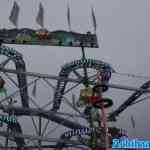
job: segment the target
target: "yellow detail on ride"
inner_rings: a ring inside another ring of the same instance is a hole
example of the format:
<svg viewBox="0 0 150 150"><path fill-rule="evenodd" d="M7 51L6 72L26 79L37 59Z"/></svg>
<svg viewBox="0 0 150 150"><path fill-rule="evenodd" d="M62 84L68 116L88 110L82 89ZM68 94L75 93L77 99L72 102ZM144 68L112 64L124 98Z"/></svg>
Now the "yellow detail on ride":
<svg viewBox="0 0 150 150"><path fill-rule="evenodd" d="M89 104L88 98L91 96L92 96L93 91L91 87L89 85L88 87L84 87L86 88L80 90L80 97L79 98L78 105L82 107L83 106L87 104Z"/></svg>

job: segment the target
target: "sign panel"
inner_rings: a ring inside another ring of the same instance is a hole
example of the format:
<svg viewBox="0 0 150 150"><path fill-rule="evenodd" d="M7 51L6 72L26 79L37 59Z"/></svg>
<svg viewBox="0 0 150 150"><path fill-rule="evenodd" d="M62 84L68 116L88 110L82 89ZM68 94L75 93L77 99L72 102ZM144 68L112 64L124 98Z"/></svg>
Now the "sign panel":
<svg viewBox="0 0 150 150"><path fill-rule="evenodd" d="M0 43L13 44L18 44L37 45L41 45L58 46L62 46L77 47L81 47L81 43L84 47L94 48L98 48L98 45L97 38L96 34L92 34L89 32L86 33L88 34L84 34L73 32L69 32L61 30L51 32L45 29L37 30L35 30L27 28L22 28L24 29L1 29L0 32L0 41L3 41Z"/></svg>

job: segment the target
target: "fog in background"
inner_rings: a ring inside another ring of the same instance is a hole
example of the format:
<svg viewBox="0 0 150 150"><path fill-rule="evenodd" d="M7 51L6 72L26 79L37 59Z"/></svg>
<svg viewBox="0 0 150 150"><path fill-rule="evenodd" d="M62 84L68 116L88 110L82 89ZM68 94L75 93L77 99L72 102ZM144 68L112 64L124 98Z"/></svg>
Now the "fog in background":
<svg viewBox="0 0 150 150"><path fill-rule="evenodd" d="M100 47L93 49L90 48L86 49L86 57L97 59L110 63L117 72L122 72L140 75L150 76L150 50L149 52L150 44L150 21L149 17L150 11L150 0L128 0L124 1L118 0L75 0L77 1L69 0L71 15L72 30L78 32L85 33L88 31L93 31L91 12L91 5L93 5L98 26L97 27L98 42ZM14 48L18 51L23 54L26 63L27 71L52 74L53 75L58 75L62 65L67 62L81 58L81 53L80 48L52 47L48 46L34 46L12 45L8 45ZM150 139L150 128L149 111L150 101L148 100L133 106L125 110L120 116L117 123L113 125L126 129L127 129L130 135L135 135L149 139ZM45 26L49 31L62 29L64 30L68 30L67 19L66 15L67 9L67 0L42 0L42 3L45 9ZM27 27L37 29L41 28L36 23L35 18L37 14L40 0L16 0L20 6L21 10L19 18L19 28ZM0 28L13 28L13 26L8 19L14 0L0 0ZM110 81L111 83L138 87L148 80L125 77L114 74ZM114 104L113 109L115 109L132 94L132 92L114 89L110 89L105 95L112 97ZM49 96L52 97L49 92L45 93L44 89L41 94L45 98L45 102L42 98L39 102L39 104L46 104ZM136 134L132 129L130 118L133 114L136 124ZM24 126L29 129L30 125L24 121ZM78 92L74 94L78 96Z"/></svg>

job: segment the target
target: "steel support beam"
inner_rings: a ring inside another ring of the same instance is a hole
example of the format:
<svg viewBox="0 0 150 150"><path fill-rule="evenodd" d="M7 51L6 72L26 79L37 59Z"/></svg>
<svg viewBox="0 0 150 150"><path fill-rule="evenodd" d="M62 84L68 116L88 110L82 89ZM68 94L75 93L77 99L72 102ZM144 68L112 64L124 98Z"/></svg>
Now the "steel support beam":
<svg viewBox="0 0 150 150"><path fill-rule="evenodd" d="M6 72L16 74L23 74L29 76L35 77L44 78L55 80L60 80L67 81L75 83L79 83L82 81L78 79L69 78L65 78L53 75L45 74L38 73L32 72L27 72L19 71L11 69L5 69L0 67L0 71L2 72ZM110 87L111 88L119 89L123 90L134 91L139 91L143 92L150 93L150 90L148 89L139 88L135 87L128 86L116 84L104 84ZM89 81L89 82L91 85L95 85L95 82L93 82Z"/></svg>
<svg viewBox="0 0 150 150"><path fill-rule="evenodd" d="M145 93L145 92L142 90L147 90L150 86L150 81L145 82L140 88L141 89L143 89L140 91L136 91L122 104L114 111L110 114L109 118L113 118L117 116L122 112L128 107L134 103L141 95Z"/></svg>
<svg viewBox="0 0 150 150"><path fill-rule="evenodd" d="M62 117L60 117L60 114L62 113L58 113L51 111L45 111L41 109L31 108L27 108L12 106L4 105L0 105L0 109L4 110L5 112L14 111L14 115L18 116L17 115L21 116L19 115L34 116L40 116L47 119L62 125L71 129L84 128L86 127L84 126L83 126L75 122L70 121Z"/></svg>

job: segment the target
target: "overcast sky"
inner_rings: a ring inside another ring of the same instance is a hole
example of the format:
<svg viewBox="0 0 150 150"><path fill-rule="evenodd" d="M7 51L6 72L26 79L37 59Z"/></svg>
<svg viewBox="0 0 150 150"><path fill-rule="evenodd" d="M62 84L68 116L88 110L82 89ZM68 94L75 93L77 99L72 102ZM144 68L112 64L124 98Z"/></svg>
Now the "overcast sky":
<svg viewBox="0 0 150 150"><path fill-rule="evenodd" d="M149 70L150 62L150 23L149 19L150 9L150 4L149 0L124 0L126 1L118 0L69 0L71 12L71 18L72 30L75 31L85 33L90 30L93 31L90 8L92 4L94 6L95 14L97 21L97 32L100 48L94 49L86 49L86 53L87 57L98 59L110 63L116 71L141 75L150 76L150 68ZM79 48L63 48L43 46L26 46L16 45L18 46L10 45L13 47L24 55L28 71L32 71L57 75L65 62L69 62L81 57L81 53ZM119 127L127 129L132 136L133 134L130 119L131 113L134 117L136 122L136 135L150 139L150 128L149 111L150 101L146 101L129 108L121 114L117 124ZM49 30L57 30L59 29L68 30L66 12L67 0L42 0L42 3L45 9L45 27ZM26 27L37 29L41 28L36 24L35 19L37 13L40 0L16 0L20 6L21 11L19 18L19 28ZM0 28L13 28L13 26L8 19L14 0L0 0ZM114 74L110 83L114 83L131 86L138 87L147 80L142 79L123 77ZM112 89L105 93L114 99L114 109L116 108L132 94L132 92Z"/></svg>

